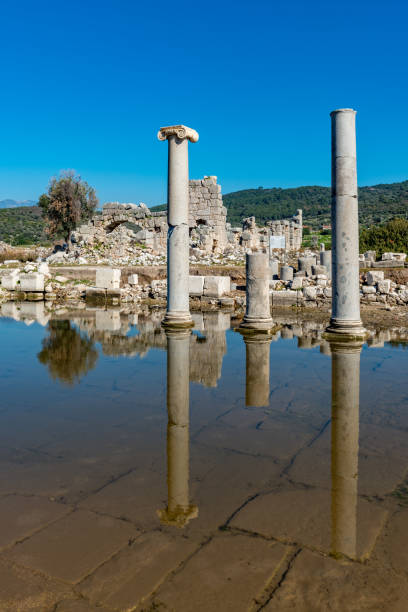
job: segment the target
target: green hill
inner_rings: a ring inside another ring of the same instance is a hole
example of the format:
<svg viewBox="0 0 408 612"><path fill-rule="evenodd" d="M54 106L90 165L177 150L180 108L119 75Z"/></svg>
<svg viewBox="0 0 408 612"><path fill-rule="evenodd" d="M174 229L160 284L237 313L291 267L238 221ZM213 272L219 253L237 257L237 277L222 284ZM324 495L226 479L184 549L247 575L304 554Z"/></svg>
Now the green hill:
<svg viewBox="0 0 408 612"><path fill-rule="evenodd" d="M264 224L267 220L284 218L293 215L298 208L302 208L305 221L314 228L330 222L330 211L331 207L330 188L315 186L285 189L277 188L265 189L261 188L244 190L223 195L224 204L228 210L228 221L235 225L239 225L243 218L254 215L259 224ZM383 222L393 217L408 218L408 180L400 183L384 184L359 188L359 210L360 224L365 227Z"/></svg>
<svg viewBox="0 0 408 612"><path fill-rule="evenodd" d="M0 240L8 243L12 245L27 245L43 243L48 240L45 234L45 226L41 216L41 209L37 206L23 206L11 208L0 209Z"/></svg>

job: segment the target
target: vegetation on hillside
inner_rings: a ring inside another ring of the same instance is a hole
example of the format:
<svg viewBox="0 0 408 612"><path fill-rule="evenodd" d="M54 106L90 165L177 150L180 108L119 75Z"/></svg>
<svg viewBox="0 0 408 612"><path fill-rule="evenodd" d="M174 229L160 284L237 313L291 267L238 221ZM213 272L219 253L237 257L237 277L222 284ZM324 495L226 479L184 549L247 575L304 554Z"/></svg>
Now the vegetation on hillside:
<svg viewBox="0 0 408 612"><path fill-rule="evenodd" d="M395 218L384 224L378 226L374 226L369 229L362 229L360 233L360 252L365 252L369 250L375 250L377 253L377 257L382 255L385 252L403 252L408 253L408 221L405 219Z"/></svg>
<svg viewBox="0 0 408 612"><path fill-rule="evenodd" d="M44 244L49 240L45 232L45 225L39 206L32 206L30 207L20 207L0 210L0 240L12 245L25 245Z"/></svg>
<svg viewBox="0 0 408 612"><path fill-rule="evenodd" d="M304 218L312 228L319 228L322 224L330 224L331 202L330 187L311 186L286 189L277 188L267 189L262 188L239 191L223 195L223 201L228 211L227 220L233 225L240 225L244 217L255 216L258 223L262 225L268 220L285 218L295 214L298 208L302 208ZM359 188L359 218L361 226L368 227L373 224L383 223L393 217L408 218L408 180L400 183L386 184Z"/></svg>

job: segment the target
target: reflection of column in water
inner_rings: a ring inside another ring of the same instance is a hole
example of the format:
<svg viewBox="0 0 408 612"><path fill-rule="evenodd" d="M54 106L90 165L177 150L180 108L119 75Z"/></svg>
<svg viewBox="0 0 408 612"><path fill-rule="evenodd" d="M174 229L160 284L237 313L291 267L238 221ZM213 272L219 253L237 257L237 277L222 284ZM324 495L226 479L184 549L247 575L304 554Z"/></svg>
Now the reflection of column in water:
<svg viewBox="0 0 408 612"><path fill-rule="evenodd" d="M330 346L332 354L332 444L331 448L332 456L331 466L332 482L332 537L331 548L333 554L342 554L350 558L356 558L357 515L358 469L359 417L359 391L361 343L336 343L330 342Z"/></svg>
<svg viewBox="0 0 408 612"><path fill-rule="evenodd" d="M158 512L160 518L162 522L180 527L184 526L193 518L198 517L198 510L196 506L190 504L189 495L189 360L190 330L166 330L167 342L167 405L168 415L167 438L167 464L168 504L166 509Z"/></svg>
<svg viewBox="0 0 408 612"><path fill-rule="evenodd" d="M257 334L244 335L244 340L246 347L246 406L255 406L260 407L269 405L270 377L270 351L271 335L263 333Z"/></svg>

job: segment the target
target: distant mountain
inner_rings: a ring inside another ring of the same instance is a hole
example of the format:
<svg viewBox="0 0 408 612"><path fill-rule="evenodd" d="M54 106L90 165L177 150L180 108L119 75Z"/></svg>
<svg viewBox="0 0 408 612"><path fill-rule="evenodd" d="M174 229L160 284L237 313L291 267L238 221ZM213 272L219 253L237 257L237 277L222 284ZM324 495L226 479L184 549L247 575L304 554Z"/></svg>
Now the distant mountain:
<svg viewBox="0 0 408 612"><path fill-rule="evenodd" d="M37 205L37 202L31 200L17 201L10 199L5 199L0 201L0 209L10 208L14 208L26 206L33 206Z"/></svg>

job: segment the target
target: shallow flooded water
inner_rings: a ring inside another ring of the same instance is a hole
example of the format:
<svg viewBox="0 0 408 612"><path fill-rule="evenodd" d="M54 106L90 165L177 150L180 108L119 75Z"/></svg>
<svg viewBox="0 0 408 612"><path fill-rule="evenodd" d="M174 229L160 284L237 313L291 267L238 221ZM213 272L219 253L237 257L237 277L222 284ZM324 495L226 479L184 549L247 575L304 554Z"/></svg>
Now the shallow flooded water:
<svg viewBox="0 0 408 612"><path fill-rule="evenodd" d="M248 611L315 610L406 610L408 593L408 351L398 329L377 331L365 345L330 345L322 338L323 324L300 320L294 315L276 318L276 332L271 338L261 334L241 336L227 312L196 313L194 332L165 333L160 324L162 312L148 317L103 310L61 311L50 319L41 303L3 304L0 325L1 340L0 477L0 609L66 612L96 610Z"/></svg>

